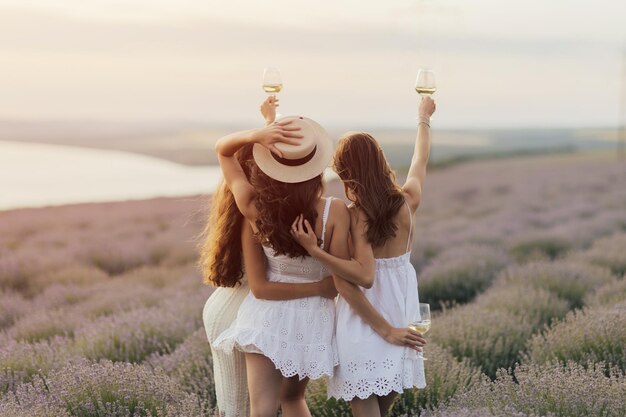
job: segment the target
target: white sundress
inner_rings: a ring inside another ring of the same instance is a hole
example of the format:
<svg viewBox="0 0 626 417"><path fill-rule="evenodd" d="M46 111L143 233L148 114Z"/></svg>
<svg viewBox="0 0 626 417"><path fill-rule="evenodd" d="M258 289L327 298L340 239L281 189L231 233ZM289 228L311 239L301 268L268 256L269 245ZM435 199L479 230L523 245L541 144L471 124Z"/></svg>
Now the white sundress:
<svg viewBox="0 0 626 417"><path fill-rule="evenodd" d="M392 392L402 393L404 389L415 387L422 388L426 387L423 359L419 358L413 349L388 343L371 328L349 305L343 298L339 297L337 303L337 345L340 364L328 382L328 396L350 401L357 397L364 400L372 395L384 396ZM412 215L406 253L397 257L376 259L376 274L373 286L369 289L361 289L374 308L394 327L407 327L411 320L419 317L419 304L417 279L415 270L410 262L410 248L412 221Z"/></svg>
<svg viewBox="0 0 626 417"><path fill-rule="evenodd" d="M230 352L235 348L243 352L258 353L268 357L285 378L298 375L301 380L306 377L316 379L324 375L332 376L334 367L338 364L335 336L335 304L333 300L317 296L282 301L258 299L250 292L239 308L237 317L233 325L220 334L212 345L214 349ZM320 281L328 273L320 262L310 256L294 258L283 255L276 255L272 248L263 247L268 260L267 279L274 282L307 283ZM323 217L323 229L321 246L323 249L326 226L331 200L327 197Z"/></svg>

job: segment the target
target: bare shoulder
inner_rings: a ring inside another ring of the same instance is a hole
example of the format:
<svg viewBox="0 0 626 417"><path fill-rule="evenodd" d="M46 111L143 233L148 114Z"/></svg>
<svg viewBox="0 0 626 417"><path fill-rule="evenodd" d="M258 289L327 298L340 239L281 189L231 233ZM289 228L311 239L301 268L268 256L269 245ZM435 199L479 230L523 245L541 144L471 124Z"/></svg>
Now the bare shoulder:
<svg viewBox="0 0 626 417"><path fill-rule="evenodd" d="M403 187L403 193L406 200L411 210L411 213L415 213L419 206L421 201L421 188L418 183L417 186L412 188ZM413 181L416 182L418 181Z"/></svg>
<svg viewBox="0 0 626 417"><path fill-rule="evenodd" d="M350 215L350 211L346 204L341 199L333 198L331 201L330 212L332 216L336 219L340 221L349 221Z"/></svg>

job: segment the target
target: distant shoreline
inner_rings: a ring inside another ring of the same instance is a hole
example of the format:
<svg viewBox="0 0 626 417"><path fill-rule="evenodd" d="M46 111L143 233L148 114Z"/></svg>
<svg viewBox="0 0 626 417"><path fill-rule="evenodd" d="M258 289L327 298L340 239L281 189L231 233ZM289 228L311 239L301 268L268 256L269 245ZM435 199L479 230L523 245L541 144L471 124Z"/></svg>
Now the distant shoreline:
<svg viewBox="0 0 626 417"><path fill-rule="evenodd" d="M218 165L213 146L218 138L233 131L234 127L221 126L209 127L196 124L184 125L143 125L104 123L43 122L39 123L15 122L4 122L0 121L0 141L10 141L75 146L85 148L123 151L150 156L188 166L207 166ZM615 149L619 133L613 128L596 128L576 129L572 128L518 129L438 129L434 127L432 134L433 144L431 159L434 165L442 166L470 159L480 159L531 153L556 152L567 152L591 149ZM381 127L366 129L380 142L391 165L397 168L409 165L416 130L403 128ZM355 126L328 129L332 138L337 139L347 130L354 130Z"/></svg>
<svg viewBox="0 0 626 417"><path fill-rule="evenodd" d="M460 157L453 160L433 164L431 168L433 172L459 168L466 164L492 165L501 169L503 161L508 158L516 165L533 160L542 163L542 160L551 159L556 163L566 161L572 161L612 160L616 157L614 152L596 151L579 152L568 150L556 150L552 152L521 152L509 154L496 154L488 156L478 156ZM208 203L212 197L212 192L198 193L180 196L161 196L145 198L114 199L107 201L79 202L63 204L51 204L43 206L25 207L19 207L4 209L0 209L0 216L9 213L48 210L56 210L66 207L83 207L88 211L105 207L118 207L127 204L134 205L152 202L156 203L170 201L189 201L202 200ZM338 178L326 182L325 194L345 199L343 187ZM403 169L396 169L399 179L402 180L403 174Z"/></svg>

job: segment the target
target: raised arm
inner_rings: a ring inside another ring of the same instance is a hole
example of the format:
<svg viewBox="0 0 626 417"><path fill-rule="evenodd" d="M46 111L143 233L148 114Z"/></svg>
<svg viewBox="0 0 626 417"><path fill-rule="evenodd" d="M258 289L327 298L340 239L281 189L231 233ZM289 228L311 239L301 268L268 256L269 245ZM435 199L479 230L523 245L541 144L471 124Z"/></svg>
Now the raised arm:
<svg viewBox="0 0 626 417"><path fill-rule="evenodd" d="M260 105L260 111L265 121L266 126L271 124L275 121L276 115L276 108L279 107L279 100L275 95L271 95Z"/></svg>
<svg viewBox="0 0 626 417"><path fill-rule="evenodd" d="M298 138L303 137L297 131L298 127L289 126L291 121L284 122L273 122L262 128L254 129L232 133L219 139L216 144L215 148L225 181L233 193L236 202L239 209L245 217L252 220L256 218L256 210L254 206L255 191L249 182L235 155L238 150L244 146L258 143L266 147L279 156L283 156L274 144L279 143L298 144ZM277 106L275 102L269 104L265 102L260 106L267 123L273 117L272 113L263 112L268 111L267 107Z"/></svg>
<svg viewBox="0 0 626 417"><path fill-rule="evenodd" d="M346 259L334 256L330 253L324 251L317 244L317 237L308 221L301 214L292 225L292 236L306 249L309 254L325 264L332 273L340 276L347 281L365 288L369 288L373 285L375 274L375 261L371 244L367 241L365 233L365 219L356 208L350 212L342 201L336 200L337 208L337 221L350 225L350 237L353 250L353 256Z"/></svg>
<svg viewBox="0 0 626 417"><path fill-rule="evenodd" d="M430 119L436 108L435 103L431 97L427 96L421 100L419 108L419 118L417 134L413 156L405 184L402 187L407 196L407 200L413 211L419 206L423 186L430 153Z"/></svg>
<svg viewBox="0 0 626 417"><path fill-rule="evenodd" d="M318 282L301 284L293 283L273 282L268 280L266 274L266 259L261 246L254 238L252 228L249 222L244 220L241 233L242 246L245 269L250 288L255 297L259 299L274 300L285 300L309 297L312 296L323 296L327 298L334 298L337 293L333 283L333 278L329 276Z"/></svg>

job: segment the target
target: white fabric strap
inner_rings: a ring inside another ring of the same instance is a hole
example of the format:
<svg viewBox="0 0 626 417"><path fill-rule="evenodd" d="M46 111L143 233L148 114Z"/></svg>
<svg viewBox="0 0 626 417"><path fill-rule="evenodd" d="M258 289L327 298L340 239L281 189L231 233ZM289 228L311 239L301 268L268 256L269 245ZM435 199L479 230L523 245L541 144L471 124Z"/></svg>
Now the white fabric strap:
<svg viewBox="0 0 626 417"><path fill-rule="evenodd" d="M332 201L332 197L327 197L326 200L323 216L323 227L321 241L321 248L323 249L324 247L326 228L327 221L329 213L331 201Z"/></svg>
<svg viewBox="0 0 626 417"><path fill-rule="evenodd" d="M407 241L407 245L406 252L409 252L411 242L412 224L412 215L410 207L407 201L405 199L405 203L409 212L410 225L408 237Z"/></svg>

